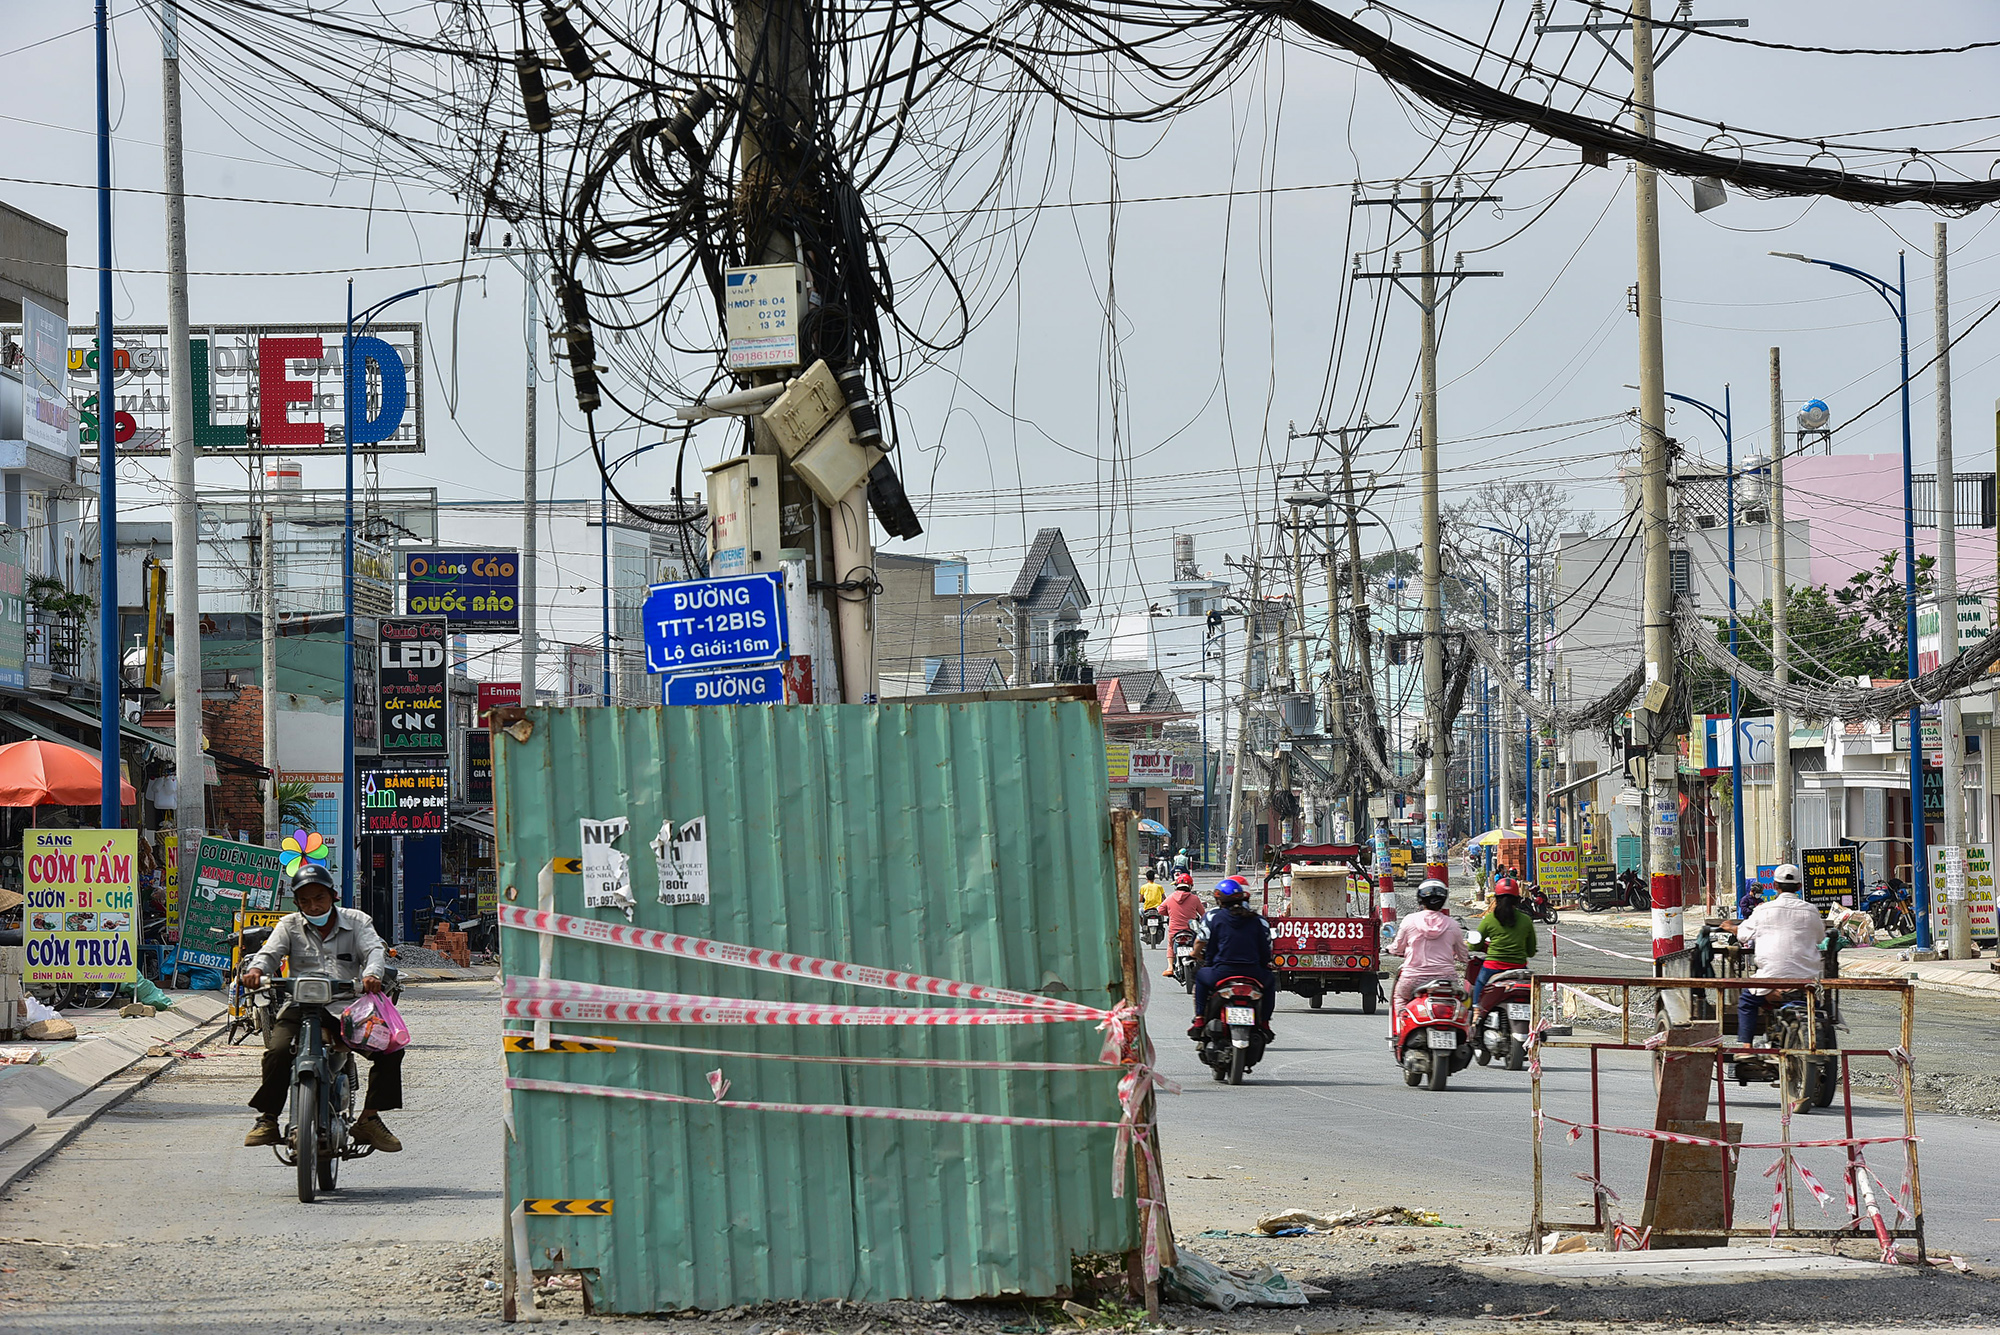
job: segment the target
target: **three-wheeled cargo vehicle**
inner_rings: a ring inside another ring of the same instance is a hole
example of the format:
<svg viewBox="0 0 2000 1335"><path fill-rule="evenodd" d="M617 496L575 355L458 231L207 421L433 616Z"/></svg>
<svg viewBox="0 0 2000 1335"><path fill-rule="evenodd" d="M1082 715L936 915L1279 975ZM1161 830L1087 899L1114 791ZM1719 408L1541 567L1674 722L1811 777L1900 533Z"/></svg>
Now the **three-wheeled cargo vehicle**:
<svg viewBox="0 0 2000 1335"><path fill-rule="evenodd" d="M1318 1010L1328 994L1355 993L1364 1014L1375 1013L1380 995L1380 927L1377 892L1365 869L1362 847L1351 844L1294 845L1274 852L1264 883L1262 912L1272 927L1278 989L1304 996Z"/></svg>

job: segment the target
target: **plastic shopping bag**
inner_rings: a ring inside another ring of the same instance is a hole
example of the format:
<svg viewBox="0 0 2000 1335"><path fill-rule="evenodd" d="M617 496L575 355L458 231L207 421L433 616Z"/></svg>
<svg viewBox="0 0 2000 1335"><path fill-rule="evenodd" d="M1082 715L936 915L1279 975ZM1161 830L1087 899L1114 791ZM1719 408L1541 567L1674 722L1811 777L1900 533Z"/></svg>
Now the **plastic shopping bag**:
<svg viewBox="0 0 2000 1335"><path fill-rule="evenodd" d="M349 1047L361 1052L380 1055L399 1051L409 1044L411 1035L407 1025L386 994L366 992L342 1013L340 1025L342 1041Z"/></svg>

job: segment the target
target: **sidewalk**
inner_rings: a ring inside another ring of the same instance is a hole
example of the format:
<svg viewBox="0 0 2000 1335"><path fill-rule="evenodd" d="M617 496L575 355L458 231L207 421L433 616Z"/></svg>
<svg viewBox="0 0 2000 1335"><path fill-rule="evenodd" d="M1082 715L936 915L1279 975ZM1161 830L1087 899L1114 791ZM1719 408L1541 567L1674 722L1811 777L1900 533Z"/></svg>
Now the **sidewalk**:
<svg viewBox="0 0 2000 1335"><path fill-rule="evenodd" d="M202 1033L227 1012L218 993L173 992L174 1006L149 1018L120 1018L116 1009L70 1011L63 1014L78 1030L77 1040L9 1043L5 1047L38 1049L41 1058L34 1064L0 1064L0 1189L56 1150L94 1117L148 1082L175 1060L169 1057L146 1063L148 1049L182 1047L207 1036ZM127 1076L135 1064L145 1068Z"/></svg>
<svg viewBox="0 0 2000 1335"><path fill-rule="evenodd" d="M1869 948L1843 950L1839 959L1842 976L1865 977L1913 977L1921 989L1934 989L1969 995L2000 997L2000 972L1995 972L1993 959L1914 961L1900 958L1900 951Z"/></svg>

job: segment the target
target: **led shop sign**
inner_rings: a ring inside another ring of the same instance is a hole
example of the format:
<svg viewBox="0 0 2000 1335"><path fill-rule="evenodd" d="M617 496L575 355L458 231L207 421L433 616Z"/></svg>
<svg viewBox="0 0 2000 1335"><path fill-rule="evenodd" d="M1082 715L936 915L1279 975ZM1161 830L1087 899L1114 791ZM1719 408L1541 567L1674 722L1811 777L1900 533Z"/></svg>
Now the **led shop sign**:
<svg viewBox="0 0 2000 1335"><path fill-rule="evenodd" d="M342 358L344 324L198 327L191 331L194 430L197 449L213 454L331 454L345 451ZM423 452L420 324L375 324L355 341L354 357L366 369L353 406L356 452L370 454ZM114 331L112 355L114 394L112 423L119 455L167 454L172 416L165 328L127 327ZM98 358L95 326L71 326L67 359L70 399L78 415L83 453L95 453L99 431Z"/></svg>
<svg viewBox="0 0 2000 1335"><path fill-rule="evenodd" d="M412 616L443 615L451 628L470 631L507 632L518 630L519 557L516 551L410 551L404 553L405 612Z"/></svg>

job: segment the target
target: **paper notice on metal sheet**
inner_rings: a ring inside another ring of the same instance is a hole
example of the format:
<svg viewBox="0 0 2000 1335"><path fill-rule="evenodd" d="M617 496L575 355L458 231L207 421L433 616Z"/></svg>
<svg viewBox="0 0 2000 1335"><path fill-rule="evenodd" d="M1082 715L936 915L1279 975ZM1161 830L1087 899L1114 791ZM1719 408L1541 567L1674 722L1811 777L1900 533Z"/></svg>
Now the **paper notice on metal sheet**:
<svg viewBox="0 0 2000 1335"><path fill-rule="evenodd" d="M670 905L709 903L709 877L705 817L698 817L677 826L672 820L664 821L658 834L650 846L658 864L659 884L659 902Z"/></svg>
<svg viewBox="0 0 2000 1335"><path fill-rule="evenodd" d="M630 919L636 902L630 887L630 860L628 855L612 845L630 828L628 819L619 818L605 821L581 820L582 875L586 907L607 907L619 909Z"/></svg>

